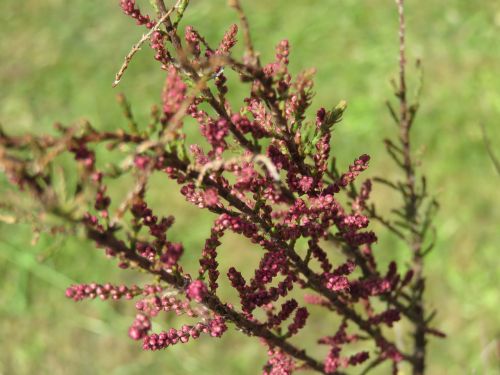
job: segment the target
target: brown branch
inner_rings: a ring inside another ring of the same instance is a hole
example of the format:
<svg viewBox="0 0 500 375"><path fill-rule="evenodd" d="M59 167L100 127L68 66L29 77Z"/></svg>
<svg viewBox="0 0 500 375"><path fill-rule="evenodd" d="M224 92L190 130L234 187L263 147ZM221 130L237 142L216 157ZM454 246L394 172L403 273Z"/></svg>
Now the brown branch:
<svg viewBox="0 0 500 375"><path fill-rule="evenodd" d="M245 13L242 8L239 0L229 0L229 6L235 9L240 19L241 26L243 30L243 34L246 50L247 55L250 59L250 63L257 66L261 66L258 57L255 52L251 36L250 29L247 17Z"/></svg>
<svg viewBox="0 0 500 375"><path fill-rule="evenodd" d="M278 347L291 356L305 362L307 366L321 373L326 374L323 364L311 357L303 350L291 344L283 338L276 335L267 329L265 325L259 324L246 318L232 308L225 304L213 293L209 293L203 301L203 304L212 311L218 314L228 321L233 322L236 326L250 336L255 336L263 338L272 346ZM108 232L103 233L87 225L86 228L87 237L103 247L108 247L117 253L123 255L126 259L151 275L156 275L159 279L180 291L184 291L187 281L172 274L167 272L163 268L157 269L152 262L140 256L115 237L112 233ZM340 372L335 372L336 375L344 375Z"/></svg>
<svg viewBox="0 0 500 375"><path fill-rule="evenodd" d="M86 236L100 246L110 248L116 253L121 255L131 263L180 291L184 291L187 281L177 275L168 272L164 269L156 267L154 262L140 256L115 236L111 230L101 231L87 224L81 219L76 219L67 214L58 207L53 206L47 207L48 202L45 198L47 194L47 187L41 184L25 170L24 162L13 158L10 163L0 148L0 165L5 173L15 175L27 183L27 186L48 210L74 224L84 224L86 231ZM215 312L234 324L249 335L263 338L272 346L278 347L286 353L295 358L302 361L309 367L320 373L326 374L323 364L308 355L305 350L300 349L288 342L285 338L277 336L263 325L247 319L219 299L216 295L211 293L207 296L203 302L210 310ZM176 156L172 155L172 161L177 164L182 164L182 161L178 160ZM340 372L335 372L336 375L345 375Z"/></svg>
<svg viewBox="0 0 500 375"><path fill-rule="evenodd" d="M174 8L172 8L163 15L158 21L154 27L150 29L147 33L143 35L139 41L133 46L129 53L125 56L124 61L118 72L116 74L115 79L111 87L116 87L119 83L121 79L128 67L131 61L134 56L141 48L145 41L149 40L151 36L154 32L159 30L164 21L168 18L171 13L173 12Z"/></svg>
<svg viewBox="0 0 500 375"><path fill-rule="evenodd" d="M413 322L415 329L413 336L413 354L412 371L413 375L423 375L425 370L426 340L426 332L425 311L423 301L423 297L425 286L425 280L423 276L423 262L422 249L423 239L418 227L418 204L419 198L415 186L415 171L411 151L410 132L416 111L416 106L410 106L408 103L405 70L406 66L405 47L405 31L404 0L396 0L399 19L399 86L396 94L399 100L399 116L400 138L403 160L402 165L406 178L406 189L402 190L405 203L405 220L408 224L411 236L408 243L413 253L412 266L415 275L412 287L412 304L415 316Z"/></svg>

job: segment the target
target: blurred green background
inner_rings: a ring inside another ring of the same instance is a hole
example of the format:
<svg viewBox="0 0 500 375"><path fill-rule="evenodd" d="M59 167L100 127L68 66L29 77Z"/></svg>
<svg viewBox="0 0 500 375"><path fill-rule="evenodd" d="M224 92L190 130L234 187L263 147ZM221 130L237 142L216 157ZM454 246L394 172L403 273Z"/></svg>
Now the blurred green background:
<svg viewBox="0 0 500 375"><path fill-rule="evenodd" d="M438 308L435 325L450 335L446 340L432 339L429 348L429 374L500 374L500 263L498 254L500 239L499 179L485 150L479 123L483 123L500 157L500 1L449 0L445 2L407 0L408 55L411 61L422 58L425 74L421 110L414 129L414 143L430 186L442 206L437 219L438 241L434 252L427 258L428 308ZM233 331L219 340L205 338L157 353L143 352L138 344L125 337L134 312L127 304L104 303L97 301L74 303L64 297L64 289L72 282L136 281L135 273L120 271L90 244L77 239L52 238L43 235L35 246L31 246L31 226L0 224L0 374L256 374L266 359L262 345ZM144 31L121 13L116 1L62 0L1 0L0 5L0 121L9 132L48 132L56 120L68 125L86 117L95 127L111 129L126 125L114 97L119 91L128 95L138 120L146 124L151 104L158 103L164 75L146 48L137 55L117 90L110 87L124 56ZM275 43L287 37L292 45L291 67L294 72L310 67L317 67L315 107L330 106L345 98L350 103L343 123L334 136L333 149L344 169L353 158L365 152L373 157L368 175L397 176L382 147L382 139L395 132L383 102L392 95L389 81L397 72L397 17L394 1L316 0L243 0L253 31L255 42L265 62L272 58ZM150 198L163 211L177 214L172 236L184 242L189 253L198 254L209 231L211 216L186 204L177 193L164 187ZM214 45L236 17L223 0L194 0L185 22L196 26ZM376 250L385 258L406 259L406 248L382 233ZM223 249L231 249L230 262L244 265L253 252L233 237L227 237ZM387 210L395 201L387 190L377 187L375 201ZM1 193L6 193L6 180L0 175Z"/></svg>

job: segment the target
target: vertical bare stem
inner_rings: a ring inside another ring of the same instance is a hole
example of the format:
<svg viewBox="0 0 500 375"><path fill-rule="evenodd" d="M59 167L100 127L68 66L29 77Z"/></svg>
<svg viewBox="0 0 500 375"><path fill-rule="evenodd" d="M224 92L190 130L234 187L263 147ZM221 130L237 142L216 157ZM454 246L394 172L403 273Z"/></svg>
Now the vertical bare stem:
<svg viewBox="0 0 500 375"><path fill-rule="evenodd" d="M247 17L245 13L242 8L239 0L229 0L229 5L235 9L240 19L241 26L243 30L243 33L246 50L246 54L251 60L251 64L259 64L257 56L254 49L252 40L250 32L250 29Z"/></svg>
<svg viewBox="0 0 500 375"><path fill-rule="evenodd" d="M410 227L411 233L407 240L412 252L412 266L415 276L412 292L412 303L415 316L414 320L415 330L413 336L414 346L413 350L414 362L412 363L414 375L423 375L425 370L426 330L425 314L423 302L423 297L425 286L425 280L423 276L423 265L422 246L423 240L418 223L418 210L417 203L419 198L415 186L415 169L411 151L411 140L410 133L414 112L408 102L407 94L406 75L405 34L404 0L396 0L399 17L399 86L396 94L399 100L399 122L401 147L403 160L402 165L406 178L406 188L403 193L405 204L405 214L407 223Z"/></svg>

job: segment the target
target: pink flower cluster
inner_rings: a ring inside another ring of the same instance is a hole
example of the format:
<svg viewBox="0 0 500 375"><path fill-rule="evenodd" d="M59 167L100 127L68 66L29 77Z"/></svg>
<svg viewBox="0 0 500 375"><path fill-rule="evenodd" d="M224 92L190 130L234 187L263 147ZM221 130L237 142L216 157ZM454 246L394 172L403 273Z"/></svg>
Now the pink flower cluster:
<svg viewBox="0 0 500 375"><path fill-rule="evenodd" d="M80 301L84 299L91 299L98 298L102 300L112 299L117 300L123 298L130 300L139 295L150 295L162 291L162 287L158 285L148 285L142 288L135 285L131 287L128 287L124 285L113 285L109 283L103 284L92 283L90 284L84 284L72 285L66 289L66 297L73 299L75 301Z"/></svg>
<svg viewBox="0 0 500 375"><path fill-rule="evenodd" d="M269 359L263 369L263 375L285 375L292 374L295 370L297 366L293 359L288 355L282 351L274 348L269 348L268 353Z"/></svg>
<svg viewBox="0 0 500 375"><path fill-rule="evenodd" d="M149 16L147 15L143 15L140 10L136 6L135 0L120 0L120 5L124 13L129 16L135 19L138 25L146 25L147 28L152 28L153 25Z"/></svg>
<svg viewBox="0 0 500 375"><path fill-rule="evenodd" d="M193 317L197 316L197 314L190 306L189 302L177 299L173 296L163 295L165 296L154 295L154 296L142 299L137 301L135 305L136 309L147 315L151 317L155 317L161 312L166 312L173 311L177 315L182 315L184 314L188 316Z"/></svg>
<svg viewBox="0 0 500 375"><path fill-rule="evenodd" d="M188 325L184 325L181 329L177 330L172 328L168 331L159 333L159 334L154 333L145 337L143 341L143 349L148 350L160 350L179 343L187 343L190 338L197 339L202 332L208 334L212 337L221 337L222 335L227 329L224 319L217 315L214 319L210 320L206 323L198 323L194 326Z"/></svg>
<svg viewBox="0 0 500 375"><path fill-rule="evenodd" d="M238 28L236 24L233 24L225 34L217 49L215 53L219 55L221 55L228 54L233 47L235 46L237 41L236 38L238 32Z"/></svg>
<svg viewBox="0 0 500 375"><path fill-rule="evenodd" d="M186 96L187 88L186 84L182 81L181 77L176 69L170 66L167 71L167 77L164 88L162 97L163 109L163 116L161 122L165 124L177 113L184 101ZM161 51L156 57L159 61L165 53ZM158 43L163 43L163 39L157 38L155 37L154 41L158 40ZM154 44L152 47L158 50L158 47L156 48Z"/></svg>
<svg viewBox="0 0 500 375"><path fill-rule="evenodd" d="M318 342L321 344L332 346L331 347L324 364L324 371L328 374L335 373L338 368L343 367L345 368L351 365L357 365L366 361L369 357L369 353L365 351L359 352L348 357L341 357L341 349L344 344L355 342L359 339L357 335L348 335L346 331L347 327L346 322L343 322L339 327L335 335L321 338Z"/></svg>
<svg viewBox="0 0 500 375"><path fill-rule="evenodd" d="M208 289L206 285L200 280L196 280L192 282L191 282L187 288L186 293L187 297L200 303L203 302L204 298L206 297L208 293Z"/></svg>
<svg viewBox="0 0 500 375"><path fill-rule="evenodd" d="M128 331L129 337L134 340L139 340L144 338L151 329L151 324L150 320L146 315L142 314L137 314L136 317Z"/></svg>

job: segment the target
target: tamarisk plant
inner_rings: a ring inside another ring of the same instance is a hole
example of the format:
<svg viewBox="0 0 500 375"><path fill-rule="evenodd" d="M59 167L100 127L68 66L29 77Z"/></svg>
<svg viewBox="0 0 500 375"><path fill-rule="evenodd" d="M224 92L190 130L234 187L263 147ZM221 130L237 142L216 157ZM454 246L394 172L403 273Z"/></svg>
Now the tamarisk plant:
<svg viewBox="0 0 500 375"><path fill-rule="evenodd" d="M288 69L290 48L286 39L277 45L274 61L264 65L254 49L246 16L237 0L228 1L238 14L245 47L241 61L231 54L240 30L232 24L217 46L213 46L192 26L180 28L189 0L179 0L171 9L161 0L155 2L157 14L144 14L133 0L120 0L120 7L147 31L128 54L112 85L118 85L137 51L148 40L166 77L161 108L153 107L151 123L141 127L133 117L130 105L122 94L118 98L130 127L103 132L86 123L82 126L55 126L59 136L12 136L0 131L0 166L11 183L32 195L42 211L60 217L66 229L83 228L84 235L122 268L137 269L152 277L148 285L81 284L68 287L66 296L76 301L95 298L135 300L136 316L129 329L130 339L141 340L144 350L158 350L193 340L203 334L220 338L230 326L249 336L258 337L268 348L269 361L263 367L264 374L288 374L304 368L327 374L343 374L347 367L362 365L365 373L388 360L396 374L401 363L409 363L415 375L424 373L426 335L443 335L429 326L431 319L425 313L423 298L424 286L423 259L428 250L424 246L436 203L427 204L426 184L416 185L416 165L410 150L410 129L418 106L408 104L405 73L403 4L400 0L400 80L395 92L400 103L399 114L389 105L400 130L400 142L386 141L387 149L404 172L404 182L375 179L402 193L404 207L394 210L399 219L393 221L380 216L369 200L372 183L366 179L358 190L354 184L369 164L370 156L360 154L344 172L337 170L330 147L333 130L342 119L346 106L345 101L330 109L318 108L313 119L307 117L313 95L312 71L306 71L293 78ZM183 244L170 241L174 217L161 217L145 197L153 173L175 181L187 201L214 214L210 235L199 253L199 272L191 275L182 267ZM235 266L223 271L218 264L223 235L231 231L251 241L260 253L260 261L252 276L246 278ZM402 270L392 261L386 270L377 263L375 250L376 234L368 228L370 219L380 220L384 227L409 244L413 257L407 269ZM295 337L306 331L312 318L308 305L318 305L318 310L338 317L338 327L326 327L316 342L329 348L326 358L316 358L315 349L302 347ZM71 153L77 165L77 185L70 198L61 196L54 183L58 155ZM170 313L189 316L195 322L161 332L152 332L152 320ZM235 71L242 84L249 86L248 96L237 106L229 102L226 71ZM397 346L389 329L401 319L414 328L412 351ZM134 178L126 198L120 203L107 192L109 183L126 174ZM120 155L122 162L111 168L101 166L95 149L103 144ZM195 120L207 146L188 144L183 130L189 117ZM238 300L224 301L219 293L221 283L236 290ZM345 348L353 344L362 350L347 356ZM305 291L299 300L296 291Z"/></svg>

